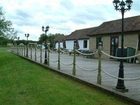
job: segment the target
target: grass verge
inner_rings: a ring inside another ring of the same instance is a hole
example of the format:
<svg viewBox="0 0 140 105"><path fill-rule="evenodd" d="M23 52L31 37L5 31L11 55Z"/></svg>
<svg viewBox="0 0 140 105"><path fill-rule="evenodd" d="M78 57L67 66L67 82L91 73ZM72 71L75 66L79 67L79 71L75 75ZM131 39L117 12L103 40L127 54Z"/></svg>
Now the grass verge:
<svg viewBox="0 0 140 105"><path fill-rule="evenodd" d="M102 92L96 89L86 86L74 81L59 75L46 69L20 58L14 55L9 52L4 48L0 48L0 104L3 105L133 105L133 104L120 100L117 98L111 95Z"/></svg>

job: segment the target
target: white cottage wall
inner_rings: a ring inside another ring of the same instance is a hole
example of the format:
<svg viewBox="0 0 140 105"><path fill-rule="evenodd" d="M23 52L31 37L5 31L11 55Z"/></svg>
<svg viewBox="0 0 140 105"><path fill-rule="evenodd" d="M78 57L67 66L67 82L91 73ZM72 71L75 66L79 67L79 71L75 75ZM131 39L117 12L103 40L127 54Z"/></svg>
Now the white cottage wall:
<svg viewBox="0 0 140 105"><path fill-rule="evenodd" d="M73 49L74 44L74 40L67 40L66 43L66 49L68 49L68 51L72 51Z"/></svg>
<svg viewBox="0 0 140 105"><path fill-rule="evenodd" d="M82 50L89 50L89 40L85 39L87 40L87 48L84 48L84 40L78 40L79 45L79 49ZM70 51L74 50L73 49L74 44L74 40L67 40L66 43L66 49L68 49Z"/></svg>
<svg viewBox="0 0 140 105"><path fill-rule="evenodd" d="M87 40L87 48L84 48L84 40L78 40L79 46L80 47L79 50L89 50L89 40Z"/></svg>
<svg viewBox="0 0 140 105"><path fill-rule="evenodd" d="M60 48L63 48L63 42L60 42ZM55 48L58 49L58 41L55 45Z"/></svg>

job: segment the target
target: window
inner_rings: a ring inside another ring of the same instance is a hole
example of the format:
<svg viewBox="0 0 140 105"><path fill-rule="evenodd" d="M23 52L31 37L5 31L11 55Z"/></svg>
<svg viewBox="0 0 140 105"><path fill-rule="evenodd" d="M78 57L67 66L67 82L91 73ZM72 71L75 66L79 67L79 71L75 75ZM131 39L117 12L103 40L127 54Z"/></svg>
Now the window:
<svg viewBox="0 0 140 105"><path fill-rule="evenodd" d="M76 44L76 49L79 49L79 45L78 40L74 40L74 44Z"/></svg>
<svg viewBox="0 0 140 105"><path fill-rule="evenodd" d="M102 37L96 37L96 49L98 49L99 43L102 43L103 46L103 44Z"/></svg>
<svg viewBox="0 0 140 105"><path fill-rule="evenodd" d="M119 44L119 36L113 36L115 35L111 36L110 41L110 54L114 56L116 56L117 51Z"/></svg>
<svg viewBox="0 0 140 105"><path fill-rule="evenodd" d="M83 44L83 48L87 48L87 40L84 40Z"/></svg>
<svg viewBox="0 0 140 105"><path fill-rule="evenodd" d="M63 41L63 48L66 48L66 43L67 42Z"/></svg>

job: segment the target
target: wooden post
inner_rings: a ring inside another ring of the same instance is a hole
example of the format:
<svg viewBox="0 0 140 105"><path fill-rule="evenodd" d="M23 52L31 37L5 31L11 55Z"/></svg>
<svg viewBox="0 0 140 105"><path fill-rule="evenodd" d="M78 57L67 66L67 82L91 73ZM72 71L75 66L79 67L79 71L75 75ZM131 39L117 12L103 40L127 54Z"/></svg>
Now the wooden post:
<svg viewBox="0 0 140 105"><path fill-rule="evenodd" d="M50 64L49 60L50 62L50 43L46 44L48 45L47 49L48 47L48 58L47 56L48 60L48 67Z"/></svg>
<svg viewBox="0 0 140 105"><path fill-rule="evenodd" d="M18 46L16 41L16 53L18 56Z"/></svg>
<svg viewBox="0 0 140 105"><path fill-rule="evenodd" d="M31 60L32 58L32 45L30 45L30 47L31 53L30 51L31 55Z"/></svg>
<svg viewBox="0 0 140 105"><path fill-rule="evenodd" d="M19 46L19 55L22 55L22 46Z"/></svg>
<svg viewBox="0 0 140 105"><path fill-rule="evenodd" d="M41 43L40 52L40 63L42 63L42 45Z"/></svg>
<svg viewBox="0 0 140 105"><path fill-rule="evenodd" d="M19 52L22 57L22 46L19 46L20 50Z"/></svg>
<svg viewBox="0 0 140 105"><path fill-rule="evenodd" d="M73 72L72 73L75 77L76 73L76 43L74 43L73 52L74 50L73 55L74 53L73 58Z"/></svg>
<svg viewBox="0 0 140 105"><path fill-rule="evenodd" d="M24 46L22 46L22 56L24 56Z"/></svg>
<svg viewBox="0 0 140 105"><path fill-rule="evenodd" d="M23 50L21 45L20 47L20 54L22 57L23 54Z"/></svg>
<svg viewBox="0 0 140 105"><path fill-rule="evenodd" d="M19 47L18 49L19 46L17 44L17 56L19 53Z"/></svg>
<svg viewBox="0 0 140 105"><path fill-rule="evenodd" d="M26 50L26 57L29 58L29 50L28 52L29 48L28 42L27 41Z"/></svg>
<svg viewBox="0 0 140 105"><path fill-rule="evenodd" d="M35 46L35 62L37 57L36 50L36 44Z"/></svg>
<svg viewBox="0 0 140 105"><path fill-rule="evenodd" d="M97 84L100 84L100 86L102 81L101 72L101 55L102 45L103 44L99 43L98 52L98 71L97 80Z"/></svg>
<svg viewBox="0 0 140 105"><path fill-rule="evenodd" d="M21 45L20 49L21 48L20 52L22 53L19 55L23 56L23 47Z"/></svg>
<svg viewBox="0 0 140 105"><path fill-rule="evenodd" d="M60 70L60 42L58 42L58 70Z"/></svg>
<svg viewBox="0 0 140 105"><path fill-rule="evenodd" d="M26 54L25 55L25 50L26 48L24 44L24 58Z"/></svg>

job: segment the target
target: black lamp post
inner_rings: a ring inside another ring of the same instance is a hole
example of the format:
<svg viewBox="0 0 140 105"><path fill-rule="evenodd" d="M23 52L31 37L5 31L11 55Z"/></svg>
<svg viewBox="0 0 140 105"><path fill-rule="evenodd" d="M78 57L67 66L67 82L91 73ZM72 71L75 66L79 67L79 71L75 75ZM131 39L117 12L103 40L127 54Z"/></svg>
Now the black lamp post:
<svg viewBox="0 0 140 105"><path fill-rule="evenodd" d="M121 40L121 57L124 57L124 13L129 10L131 9L131 4L134 2L131 0L125 0L127 1L120 0L122 1L118 0L114 0L113 2L115 9L115 10L119 10L121 12L122 16L122 21L121 26L122 24ZM118 77L120 78L124 78L124 65L123 64L124 60L122 59L121 58L120 63ZM124 80L118 79L118 80L117 84L116 89L122 90L122 91L126 90L124 83Z"/></svg>
<svg viewBox="0 0 140 105"><path fill-rule="evenodd" d="M48 64L47 55L47 40L45 39L45 56L44 64ZM43 25L42 27L42 31L45 32L45 36L46 36L45 38L48 36L47 35L47 31L49 30L49 26L44 27Z"/></svg>
<svg viewBox="0 0 140 105"><path fill-rule="evenodd" d="M27 37L27 42L26 45L27 43L26 47L27 47L26 53L26 57L28 57L28 40L29 34L25 34L25 37Z"/></svg>

